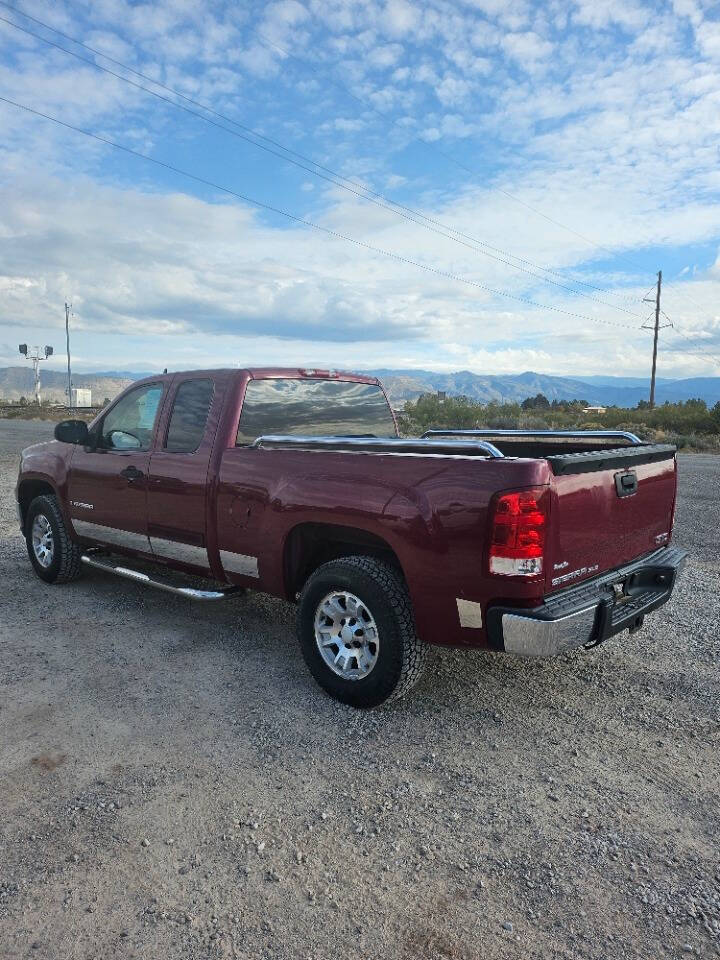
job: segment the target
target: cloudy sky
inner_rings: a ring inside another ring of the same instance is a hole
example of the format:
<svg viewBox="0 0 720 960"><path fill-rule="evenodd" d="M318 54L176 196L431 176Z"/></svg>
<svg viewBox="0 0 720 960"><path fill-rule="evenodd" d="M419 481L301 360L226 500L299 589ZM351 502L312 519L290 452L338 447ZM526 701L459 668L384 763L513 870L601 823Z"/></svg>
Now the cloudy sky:
<svg viewBox="0 0 720 960"><path fill-rule="evenodd" d="M645 375L651 362L650 303L657 270L663 269L663 323L659 367L662 376L720 375L720 6L699 0L641 3L636 0L465 0L353 0L282 0L265 4L227 4L181 0L162 2L20 0L0 7L0 363L16 364L18 342L55 345L57 368L64 364L64 299L73 303L73 354L77 370L127 370L266 363L514 372Z"/></svg>

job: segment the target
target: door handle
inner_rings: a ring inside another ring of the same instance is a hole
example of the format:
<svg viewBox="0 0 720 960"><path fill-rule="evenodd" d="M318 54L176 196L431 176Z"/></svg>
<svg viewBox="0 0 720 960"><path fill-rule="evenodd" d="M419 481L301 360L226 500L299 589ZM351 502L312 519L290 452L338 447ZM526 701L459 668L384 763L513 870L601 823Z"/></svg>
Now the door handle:
<svg viewBox="0 0 720 960"><path fill-rule="evenodd" d="M144 473L133 465L131 465L120 471L120 475L125 478L130 482L143 478Z"/></svg>

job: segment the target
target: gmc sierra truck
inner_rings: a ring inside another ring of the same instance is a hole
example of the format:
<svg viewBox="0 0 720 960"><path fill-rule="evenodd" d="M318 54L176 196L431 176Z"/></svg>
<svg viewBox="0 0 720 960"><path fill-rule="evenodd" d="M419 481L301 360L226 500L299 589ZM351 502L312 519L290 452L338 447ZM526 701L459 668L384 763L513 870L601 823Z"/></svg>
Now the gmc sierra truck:
<svg viewBox="0 0 720 960"><path fill-rule="evenodd" d="M551 656L578 646L592 647L625 630L637 631L645 615L668 600L686 555L670 544L676 497L676 448L619 432L431 431L420 438L402 439L382 385L372 377L312 369L234 369L165 374L134 383L90 423L70 419L55 426L55 440L23 450L16 492L20 524L35 573L48 584L72 581L86 568L97 568L199 601L218 601L250 587L297 603L297 630L302 653L312 675L331 696L357 707L373 707L406 693L419 677L427 644L479 647L527 656ZM168 570L200 576L208 588L189 586Z"/></svg>

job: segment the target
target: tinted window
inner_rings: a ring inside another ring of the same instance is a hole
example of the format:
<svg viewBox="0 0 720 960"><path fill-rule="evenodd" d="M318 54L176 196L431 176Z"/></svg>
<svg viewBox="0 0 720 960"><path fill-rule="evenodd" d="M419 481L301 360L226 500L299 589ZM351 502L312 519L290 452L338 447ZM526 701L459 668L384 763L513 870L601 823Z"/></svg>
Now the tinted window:
<svg viewBox="0 0 720 960"><path fill-rule="evenodd" d="M101 429L100 445L107 449L147 451L151 446L155 423L163 391L162 383L144 385L132 390L119 400L104 418Z"/></svg>
<svg viewBox="0 0 720 960"><path fill-rule="evenodd" d="M171 452L193 452L197 450L203 438L213 393L213 382L207 379L186 381L180 384L176 393L164 448Z"/></svg>
<svg viewBox="0 0 720 960"><path fill-rule="evenodd" d="M388 403L381 389L374 385L344 381L284 379L251 380L247 386L236 440L239 445L253 442L258 436L271 434L360 436L369 435L384 437L396 436L395 426Z"/></svg>

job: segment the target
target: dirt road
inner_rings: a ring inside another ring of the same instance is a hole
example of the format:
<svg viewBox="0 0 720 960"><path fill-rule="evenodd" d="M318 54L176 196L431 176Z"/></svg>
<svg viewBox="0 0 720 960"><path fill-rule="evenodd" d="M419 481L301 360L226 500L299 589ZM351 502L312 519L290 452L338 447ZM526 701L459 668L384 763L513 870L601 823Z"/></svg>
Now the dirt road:
<svg viewBox="0 0 720 960"><path fill-rule="evenodd" d="M433 651L425 678L408 699L370 714L355 712L328 699L307 676L295 640L291 606L253 594L208 608L95 573L66 587L47 587L34 577L17 531L13 493L19 448L49 435L52 424L0 421L0 958L256 958L492 960L496 959L720 957L720 562L720 457L683 457L676 538L693 555L674 600L632 637L624 635L595 650L537 663L482 653Z"/></svg>

